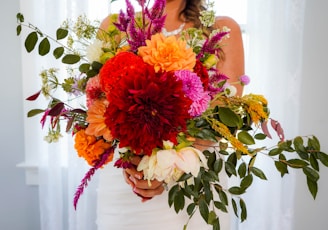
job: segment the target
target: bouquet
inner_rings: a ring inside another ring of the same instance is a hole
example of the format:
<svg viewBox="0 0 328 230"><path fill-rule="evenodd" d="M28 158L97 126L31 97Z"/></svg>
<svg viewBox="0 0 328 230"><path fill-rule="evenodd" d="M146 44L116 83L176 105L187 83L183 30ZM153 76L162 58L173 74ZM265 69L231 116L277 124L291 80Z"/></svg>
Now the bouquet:
<svg viewBox="0 0 328 230"><path fill-rule="evenodd" d="M89 21L83 14L76 21L66 20L56 32L56 39L49 36L31 24L24 24L24 15L17 13L17 32L19 36L24 25L31 30L25 40L26 51L31 52L37 47L40 56L49 55L51 48L53 56L69 66L68 75L61 83L57 75L59 70L52 68L41 72L42 84L41 90L26 99L32 101L43 95L50 101L44 108L29 110L28 117L43 114L41 120L42 127L49 121L49 132L45 139L49 142L56 142L61 136L61 125L66 124L65 132L71 132L75 139L75 148L79 157L83 157L91 167L77 188L74 201L74 207L95 172L114 160L116 167L126 168L131 167L130 158L136 155L142 158L137 170L143 171L144 177L150 183L155 179L162 181L169 186L168 203L177 212L185 210L191 218L195 212L199 211L205 222L215 229L220 229L218 211L228 212L228 206L232 206L235 214L243 221L247 218L247 208L242 196L252 184L254 176L266 180L265 172L255 165L257 156L261 154L270 157L282 177L287 174L289 168L301 169L304 173L310 193L315 199L317 192L317 182L319 178L319 162L328 167L328 155L320 150L320 141L314 136L299 136L286 140L279 122L269 117L268 103L263 95L249 94L242 96L236 96L234 83L228 83L229 76L223 74L215 67L221 56L221 49L225 39L229 39L229 27L222 30L211 29L215 19L213 10L201 12L201 28L186 29L178 36L167 36L163 33L165 0L155 0L151 9L146 1L138 1L141 7L141 13L136 13L130 1L126 0L127 7L126 11L111 15L109 28L99 28L99 23ZM221 184L219 174L223 170L229 178L237 178L238 184L227 188ZM261 146L261 141L271 137L269 126L276 132L279 140L273 147ZM248 85L250 79L244 74L236 84ZM63 90L68 96L63 99L54 96L56 90ZM82 96L84 99L82 103L73 102ZM204 145L202 149L194 147ZM114 152L120 156L115 158Z"/></svg>

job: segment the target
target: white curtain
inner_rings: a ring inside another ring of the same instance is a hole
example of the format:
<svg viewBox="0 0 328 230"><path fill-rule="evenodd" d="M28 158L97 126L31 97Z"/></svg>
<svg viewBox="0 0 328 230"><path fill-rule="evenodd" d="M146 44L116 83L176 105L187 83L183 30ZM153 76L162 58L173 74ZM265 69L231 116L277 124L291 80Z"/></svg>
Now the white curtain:
<svg viewBox="0 0 328 230"><path fill-rule="evenodd" d="M40 120L40 116L30 118L26 118L24 128L25 132L26 162L38 165L39 177L39 192L40 208L41 230L89 230L96 229L95 224L96 205L95 190L97 182L96 176L80 199L76 212L73 207L73 197L77 187L84 175L88 171L88 167L83 160L78 158L73 147L73 142L69 133L63 137L58 144L47 144L43 139L46 134L47 130L41 130ZM109 7L109 0L103 0L20 0L20 11L25 16L25 20L36 26L43 32L55 38L55 31L65 19L76 19L80 14L85 14L91 19L101 20L107 16ZM27 97L38 91L41 85L41 80L38 76L42 69L47 69L51 67L63 68L59 61L54 60L53 56L45 57L41 57L37 55L37 51L27 54L24 48L22 50L23 95ZM28 102L24 103L24 111L27 113L30 109L39 108L43 108L47 105L45 101L39 100L35 102ZM23 28L23 35L29 32L27 28Z"/></svg>
<svg viewBox="0 0 328 230"><path fill-rule="evenodd" d="M302 64L303 32L304 16L306 0L248 0L248 14L246 32L248 34L246 64L246 72L251 78L251 84L246 87L246 92L250 92L265 95L269 102L269 108L271 108L271 117L279 121L284 129L286 138L291 138L299 134L299 121L302 110L300 103L300 96L302 80ZM257 161L256 165L263 169L269 181L255 180L251 189L249 189L245 197L248 210L248 219L243 223L238 223L236 229L243 230L257 229L276 230L293 230L294 206L295 173L291 170L289 175L285 176L282 180L274 165L272 160L262 155Z"/></svg>

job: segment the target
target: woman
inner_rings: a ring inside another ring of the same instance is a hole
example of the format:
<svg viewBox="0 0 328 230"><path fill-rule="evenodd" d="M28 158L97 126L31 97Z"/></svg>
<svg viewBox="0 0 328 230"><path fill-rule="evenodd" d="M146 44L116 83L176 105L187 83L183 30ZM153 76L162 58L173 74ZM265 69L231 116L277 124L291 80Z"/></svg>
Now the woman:
<svg viewBox="0 0 328 230"><path fill-rule="evenodd" d="M188 220L188 217L185 212L176 214L173 209L168 207L167 196L164 187L161 182L153 181L149 187L148 181L143 180L143 175L134 168L129 168L124 171L124 179L120 169L116 169L110 165L100 171L100 182L98 192L98 214L97 222L99 230L117 229L121 230L128 229L138 229L142 230L159 229L181 230ZM224 58L218 63L218 69L230 78L229 81L236 82L240 76L244 75L244 59L243 46L240 28L236 22L228 17L217 17L214 28L221 28L224 26L230 28L230 38L224 41L225 45L222 49ZM179 35L180 29L185 29L200 26L199 14L203 7L201 0L167 0L165 11L166 16L165 29L173 34ZM210 226L206 226L200 216L194 216L188 225L188 229L195 230L210 228ZM229 215L220 216L221 229L226 230L230 229L230 220ZM109 25L109 17L102 22L102 27L105 31ZM138 165L140 159L136 157L132 163ZM238 94L242 94L242 88L237 86Z"/></svg>

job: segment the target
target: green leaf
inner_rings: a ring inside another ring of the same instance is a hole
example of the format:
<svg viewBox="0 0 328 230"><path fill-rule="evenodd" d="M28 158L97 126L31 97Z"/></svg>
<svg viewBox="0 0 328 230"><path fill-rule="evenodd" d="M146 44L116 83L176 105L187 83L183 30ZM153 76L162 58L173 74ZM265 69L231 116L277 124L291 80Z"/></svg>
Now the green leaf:
<svg viewBox="0 0 328 230"><path fill-rule="evenodd" d="M74 64L80 61L81 57L78 55L70 54L68 54L64 56L62 60L63 63L66 64Z"/></svg>
<svg viewBox="0 0 328 230"><path fill-rule="evenodd" d="M214 164L214 168L213 166L214 169L214 172L218 174L222 169L223 167L223 160L220 158L216 160Z"/></svg>
<svg viewBox="0 0 328 230"><path fill-rule="evenodd" d="M238 210L236 201L232 198L231 201L232 199L232 204L234 212L237 218L238 216L239 218L238 214Z"/></svg>
<svg viewBox="0 0 328 230"><path fill-rule="evenodd" d="M269 156L275 156L280 154L280 152L281 154L283 150L279 148L275 148L269 151Z"/></svg>
<svg viewBox="0 0 328 230"><path fill-rule="evenodd" d="M314 138L309 138L308 143L309 147L311 147L315 150L320 151L320 143L318 139L314 136L312 137Z"/></svg>
<svg viewBox="0 0 328 230"><path fill-rule="evenodd" d="M221 203L223 202L214 201L214 204L216 208L222 211L227 213L228 211L225 204Z"/></svg>
<svg viewBox="0 0 328 230"><path fill-rule="evenodd" d="M216 213L213 211L212 210L209 214L208 220L208 224L212 225L216 222L217 218Z"/></svg>
<svg viewBox="0 0 328 230"><path fill-rule="evenodd" d="M233 175L237 176L237 174L236 170L235 165L232 165L234 164L228 161L226 162L225 163L225 169L228 175Z"/></svg>
<svg viewBox="0 0 328 230"><path fill-rule="evenodd" d="M17 36L19 36L21 32L22 28L21 24L20 26L19 24L16 28L16 32Z"/></svg>
<svg viewBox="0 0 328 230"><path fill-rule="evenodd" d="M38 40L38 37L37 32L31 32L27 37L25 41L25 47L27 51L27 52L31 52L35 47Z"/></svg>
<svg viewBox="0 0 328 230"><path fill-rule="evenodd" d="M187 208L187 212L189 216L193 214L195 210L196 204L194 203L190 203L192 204L189 204Z"/></svg>
<svg viewBox="0 0 328 230"><path fill-rule="evenodd" d="M19 13L16 14L16 19L21 23L25 22L24 21L24 17L23 14Z"/></svg>
<svg viewBox="0 0 328 230"><path fill-rule="evenodd" d="M39 55L43 56L49 53L50 49L50 43L47 37L46 37L40 42L38 52L39 50Z"/></svg>
<svg viewBox="0 0 328 230"><path fill-rule="evenodd" d="M313 169L309 167L304 167L303 170L304 174L306 175L308 179L315 181L315 182L319 180L320 177L318 172Z"/></svg>
<svg viewBox="0 0 328 230"><path fill-rule="evenodd" d="M247 169L246 163L244 162L242 163L241 163L238 169L238 173L240 177L241 178L245 177Z"/></svg>
<svg viewBox="0 0 328 230"><path fill-rule="evenodd" d="M44 112L46 110L37 109L33 109L31 110L27 113L27 117L32 117L39 114Z"/></svg>
<svg viewBox="0 0 328 230"><path fill-rule="evenodd" d="M287 161L288 165L293 168L302 168L309 165L308 164L306 161L299 159L291 159Z"/></svg>
<svg viewBox="0 0 328 230"><path fill-rule="evenodd" d="M176 181L179 182L187 180L192 177L192 174L188 173L188 174L185 173Z"/></svg>
<svg viewBox="0 0 328 230"><path fill-rule="evenodd" d="M174 198L174 208L176 212L177 213L184 208L185 202L185 200L183 192L180 189L176 194Z"/></svg>
<svg viewBox="0 0 328 230"><path fill-rule="evenodd" d="M241 183L240 184L241 189L245 191L252 183L253 182L253 178L252 174L250 174L248 175L242 179Z"/></svg>
<svg viewBox="0 0 328 230"><path fill-rule="evenodd" d="M59 59L64 53L64 47L57 47L55 50L54 48L53 55L56 59Z"/></svg>
<svg viewBox="0 0 328 230"><path fill-rule="evenodd" d="M314 169L318 171L319 171L319 166L318 161L314 155L312 154L310 154L310 159L309 160L310 164L312 167Z"/></svg>
<svg viewBox="0 0 328 230"><path fill-rule="evenodd" d="M318 187L317 182L312 180L307 177L307 182L308 188L313 198L314 199L315 199L318 191Z"/></svg>
<svg viewBox="0 0 328 230"><path fill-rule="evenodd" d="M247 145L251 145L255 144L255 140L254 139L247 131L242 131L238 133L238 140Z"/></svg>
<svg viewBox="0 0 328 230"><path fill-rule="evenodd" d="M303 144L303 138L299 136L293 139L295 140L293 141L294 145L296 151L302 159L307 160L308 160L309 157L306 149Z"/></svg>
<svg viewBox="0 0 328 230"><path fill-rule="evenodd" d="M235 195L240 195L244 193L244 190L239 187L235 186L232 187L227 190L232 194Z"/></svg>
<svg viewBox="0 0 328 230"><path fill-rule="evenodd" d="M175 197L178 191L179 191L179 187L177 183L176 185L175 185L169 190L168 197L168 201L170 208L174 202Z"/></svg>
<svg viewBox="0 0 328 230"><path fill-rule="evenodd" d="M247 210L246 205L243 199L240 199L241 216L241 222L245 221L247 218Z"/></svg>
<svg viewBox="0 0 328 230"><path fill-rule="evenodd" d="M60 40L65 38L65 36L66 38L68 34L68 30L62 28L58 28L56 32L56 36L57 40Z"/></svg>
<svg viewBox="0 0 328 230"><path fill-rule="evenodd" d="M289 172L288 171L287 165L279 161L275 161L274 164L275 162L275 166L280 173L281 173L281 177L282 177Z"/></svg>
<svg viewBox="0 0 328 230"><path fill-rule="evenodd" d="M252 173L256 176L260 178L260 179L267 180L266 176L265 175L261 169L254 167L252 167L251 170Z"/></svg>
<svg viewBox="0 0 328 230"><path fill-rule="evenodd" d="M219 197L221 201L224 205L228 205L228 198L226 194L223 190L219 190Z"/></svg>
<svg viewBox="0 0 328 230"><path fill-rule="evenodd" d="M200 199L199 202L199 210L202 217L205 221L207 223L208 223L209 215L209 211L208 206L205 200L204 199Z"/></svg>
<svg viewBox="0 0 328 230"><path fill-rule="evenodd" d="M328 155L327 154L322 152L318 152L318 154L317 152L318 158L322 163L324 165L327 167L328 167Z"/></svg>
<svg viewBox="0 0 328 230"><path fill-rule="evenodd" d="M255 135L254 138L258 140L264 140L267 136L266 135L262 133L259 133Z"/></svg>
<svg viewBox="0 0 328 230"><path fill-rule="evenodd" d="M86 63L84 63L79 66L79 71L83 73L85 73L90 70L90 64Z"/></svg>
<svg viewBox="0 0 328 230"><path fill-rule="evenodd" d="M240 127L242 122L239 116L236 115L232 110L228 108L223 107L219 109L219 117L223 124L224 124L230 127Z"/></svg>

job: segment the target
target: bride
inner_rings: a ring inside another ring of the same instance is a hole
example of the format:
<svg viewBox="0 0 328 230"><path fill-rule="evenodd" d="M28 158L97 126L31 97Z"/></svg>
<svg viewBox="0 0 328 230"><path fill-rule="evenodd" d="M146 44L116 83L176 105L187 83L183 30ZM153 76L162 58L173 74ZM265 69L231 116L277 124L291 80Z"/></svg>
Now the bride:
<svg viewBox="0 0 328 230"><path fill-rule="evenodd" d="M143 175L134 168L125 169L122 173L122 169L115 168L112 164L108 164L103 169L99 171L99 183L97 201L97 222L98 230L128 230L132 229L141 230L159 230L163 229L178 230L182 230L188 219L186 212L175 213L174 209L169 207L168 202L168 195L161 182L153 181L149 187L148 182L142 179ZM243 47L240 28L234 20L228 17L217 17L214 28L221 28L224 26L230 28L230 37L224 41L225 43L222 49L223 57L218 64L218 68L221 72L230 77L229 81L234 82L244 73L244 58ZM204 8L202 0L167 0L165 11L166 16L165 29L166 34L179 36L179 33L184 29L200 26L199 14ZM197 213L198 216L193 216L188 224L188 230L196 230L209 228ZM230 229L230 218L229 214L220 214L220 221L221 229L226 230ZM110 24L109 17L102 22L101 28L106 30ZM134 157L133 162L137 166L140 160ZM237 86L239 96L242 92L242 88Z"/></svg>

